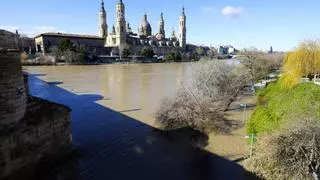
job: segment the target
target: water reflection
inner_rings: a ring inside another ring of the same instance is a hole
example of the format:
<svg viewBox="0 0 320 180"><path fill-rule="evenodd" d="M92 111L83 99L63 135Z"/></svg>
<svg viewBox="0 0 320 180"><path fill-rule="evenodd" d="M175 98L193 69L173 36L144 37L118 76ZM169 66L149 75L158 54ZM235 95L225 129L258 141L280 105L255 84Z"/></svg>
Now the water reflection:
<svg viewBox="0 0 320 180"><path fill-rule="evenodd" d="M174 93L178 86L176 78L187 77L188 65L178 64L172 66L166 65L100 66L92 66L88 67L76 66L28 68L28 72L43 73L47 72L46 76L40 77L51 82L64 82L58 85L46 83L35 76L29 76L30 90L33 95L42 97L58 103L65 104L72 108L72 122L73 146L78 155L76 161L66 164L55 170L47 177L43 177L39 179L61 179L94 180L113 179L117 180L128 179L152 180L175 179L251 179L242 167L232 162L203 150L197 148L206 145L208 137L200 132L184 129L166 132L154 128L140 121L149 122L156 105L163 97ZM79 92L90 92L85 94Z"/></svg>

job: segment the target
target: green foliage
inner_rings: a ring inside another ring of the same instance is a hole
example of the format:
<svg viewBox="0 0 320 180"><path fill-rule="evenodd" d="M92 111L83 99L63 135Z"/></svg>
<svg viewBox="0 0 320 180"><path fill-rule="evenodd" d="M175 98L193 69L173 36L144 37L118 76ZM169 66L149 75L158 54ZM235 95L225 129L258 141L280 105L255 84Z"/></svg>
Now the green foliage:
<svg viewBox="0 0 320 180"><path fill-rule="evenodd" d="M130 49L126 48L124 48L121 53L122 57L122 58L127 59L131 54L131 53Z"/></svg>
<svg viewBox="0 0 320 180"><path fill-rule="evenodd" d="M141 51L141 55L147 57L148 58L152 58L154 56L154 52L152 48L150 47L144 47Z"/></svg>
<svg viewBox="0 0 320 180"><path fill-rule="evenodd" d="M291 121L292 117L297 114L302 114L306 116L315 116L320 118L320 87L312 83L305 83L296 85L293 89L285 89L281 88L281 83L270 84L267 88L258 92L258 106L253 114L250 119L248 125L248 133L252 134L253 133L257 134L265 132L270 132L278 130L281 124Z"/></svg>
<svg viewBox="0 0 320 180"><path fill-rule="evenodd" d="M187 57L187 60L190 61L199 61L200 60L200 56L195 52L194 53L190 53Z"/></svg>
<svg viewBox="0 0 320 180"><path fill-rule="evenodd" d="M196 53L200 56L204 56L205 54L204 48L200 47L199 46L196 50Z"/></svg>
<svg viewBox="0 0 320 180"><path fill-rule="evenodd" d="M61 40L58 44L58 50L62 52L64 52L68 50L74 51L74 46L72 42L68 39L65 39Z"/></svg>
<svg viewBox="0 0 320 180"><path fill-rule="evenodd" d="M181 62L182 60L182 56L181 52L168 52L165 56L165 62Z"/></svg>

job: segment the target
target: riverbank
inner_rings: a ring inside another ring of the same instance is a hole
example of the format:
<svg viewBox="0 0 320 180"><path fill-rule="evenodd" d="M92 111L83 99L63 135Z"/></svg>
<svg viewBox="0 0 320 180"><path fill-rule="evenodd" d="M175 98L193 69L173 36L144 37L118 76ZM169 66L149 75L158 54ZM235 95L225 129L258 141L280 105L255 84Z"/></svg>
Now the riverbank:
<svg viewBox="0 0 320 180"><path fill-rule="evenodd" d="M205 149L220 156L221 156L233 161L240 161L248 156L249 152L248 142L245 136L247 136L246 123L250 117L254 110L256 103L256 97L251 93L247 93L239 96L235 102L231 104L229 110L225 114L226 119L231 120L234 127L241 126L241 127L232 131L230 135L217 134L213 134L213 133L209 135L209 144ZM246 104L247 106L245 113L243 108L240 108L240 104Z"/></svg>

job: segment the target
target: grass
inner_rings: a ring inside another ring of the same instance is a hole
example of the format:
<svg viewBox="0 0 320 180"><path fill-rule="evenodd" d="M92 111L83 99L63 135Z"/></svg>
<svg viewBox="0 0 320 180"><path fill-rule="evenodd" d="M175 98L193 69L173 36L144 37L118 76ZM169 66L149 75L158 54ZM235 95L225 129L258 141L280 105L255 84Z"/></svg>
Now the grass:
<svg viewBox="0 0 320 180"><path fill-rule="evenodd" d="M258 106L249 121L247 128L249 134L258 134L260 133L278 131L282 123L289 122L296 115L301 115L301 114L313 116L320 117L320 87L312 83L303 83L297 85L291 89L282 89L280 83L273 83L264 89L257 92Z"/></svg>

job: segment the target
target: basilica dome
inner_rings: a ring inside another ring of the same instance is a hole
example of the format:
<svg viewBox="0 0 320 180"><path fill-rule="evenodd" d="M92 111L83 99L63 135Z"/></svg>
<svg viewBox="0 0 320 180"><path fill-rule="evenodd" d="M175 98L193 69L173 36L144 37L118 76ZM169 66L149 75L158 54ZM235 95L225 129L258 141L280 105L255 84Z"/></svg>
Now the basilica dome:
<svg viewBox="0 0 320 180"><path fill-rule="evenodd" d="M147 15L145 14L143 17L143 19L140 25L139 26L138 31L140 36L143 36L148 37L152 35L152 29L150 24L147 19Z"/></svg>

